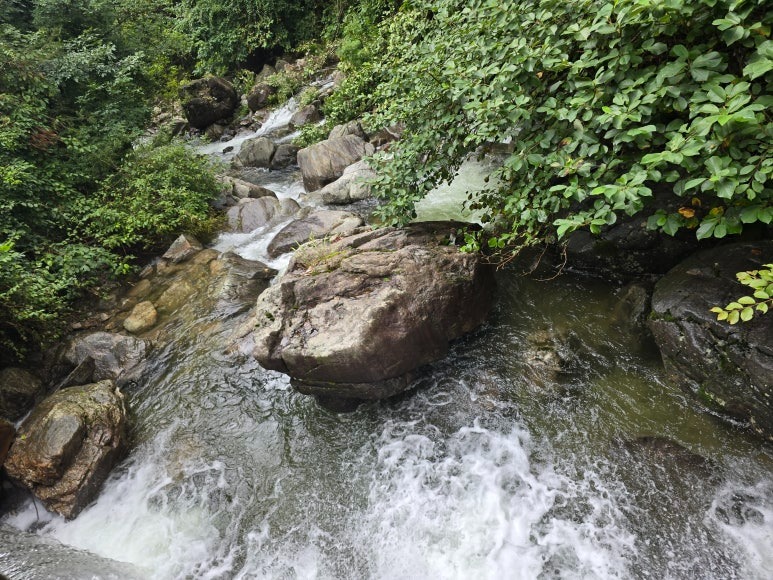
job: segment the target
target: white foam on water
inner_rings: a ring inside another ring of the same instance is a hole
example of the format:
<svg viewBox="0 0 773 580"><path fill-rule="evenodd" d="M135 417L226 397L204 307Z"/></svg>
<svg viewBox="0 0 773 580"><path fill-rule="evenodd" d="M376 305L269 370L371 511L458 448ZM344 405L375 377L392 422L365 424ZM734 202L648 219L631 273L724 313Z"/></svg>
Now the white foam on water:
<svg viewBox="0 0 773 580"><path fill-rule="evenodd" d="M56 539L64 544L121 562L130 563L143 570L147 578L178 578L193 574L197 578L221 578L223 572L231 569L236 548L223 543L221 532L212 522L217 506L212 505L210 496L226 487L222 463L201 464L194 461L174 466L169 463L169 431L159 437L150 450L146 448L135 453L128 467L113 476L105 485L97 501L71 521L46 513L47 522L38 533ZM24 513L5 521L12 526L26 529L30 516L28 507Z"/></svg>
<svg viewBox="0 0 773 580"><path fill-rule="evenodd" d="M273 225L258 228L248 233L224 233L219 235L212 247L216 250L222 252L233 252L246 259L259 261L281 272L286 268L292 255L288 253L272 259L268 254L268 246L278 232L294 220L292 218Z"/></svg>
<svg viewBox="0 0 773 580"><path fill-rule="evenodd" d="M382 434L377 468L372 475L368 512L352 520L358 540L368 545L373 578L534 578L554 567L562 578L618 578L626 576L626 558L632 554L634 537L621 526L624 519L615 504L615 494L603 488L592 490L599 482L578 485L559 475L549 465L537 466L529 459L530 439L527 433L517 428L508 433L498 433L476 426L463 428L445 442L415 433L402 434L391 425ZM589 510L581 521L550 514L554 508L572 502L587 504Z"/></svg>
<svg viewBox="0 0 773 580"><path fill-rule="evenodd" d="M248 140L262 136L268 135L287 126L298 107L296 100L292 98L284 105L276 109L271 112L265 121L256 131L240 134L227 141L219 141L196 146L195 149L199 154L212 156L225 161L231 160L240 150L243 143ZM223 151L229 147L233 148L228 151Z"/></svg>

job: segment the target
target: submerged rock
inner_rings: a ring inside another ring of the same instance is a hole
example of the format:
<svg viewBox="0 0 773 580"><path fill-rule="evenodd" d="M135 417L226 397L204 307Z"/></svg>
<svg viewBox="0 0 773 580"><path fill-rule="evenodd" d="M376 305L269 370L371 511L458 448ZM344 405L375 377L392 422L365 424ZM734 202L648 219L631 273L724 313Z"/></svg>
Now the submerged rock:
<svg viewBox="0 0 773 580"><path fill-rule="evenodd" d="M346 135L342 137L325 140L300 150L298 154L298 164L302 173L304 185L309 192L317 190L341 177L345 169L365 156L374 153L374 147L356 135Z"/></svg>
<svg viewBox="0 0 773 580"><path fill-rule="evenodd" d="M158 318L158 314L156 309L152 302L148 301L144 301L137 304L133 309L130 315L124 320L123 325L126 330L134 334L138 334L146 331L153 327L157 322Z"/></svg>
<svg viewBox="0 0 773 580"><path fill-rule="evenodd" d="M23 369L17 368L7 368L0 371L0 416L15 422L24 416L33 406L37 400L43 393L43 384L39 378Z"/></svg>
<svg viewBox="0 0 773 580"><path fill-rule="evenodd" d="M744 295L751 293L749 288L736 282L736 272L757 269L773 255L773 240L722 246L696 254L673 269L657 283L653 296L649 326L662 355L664 364L671 380L690 392L711 408L749 424L759 433L773 441L773 318L770 314L757 316L750 321L733 325L718 320L710 310L713 306L724 306Z"/></svg>
<svg viewBox="0 0 773 580"><path fill-rule="evenodd" d="M239 104L238 96L232 84L223 78L213 77L209 77L195 80L181 88L182 107L191 126L199 129L203 129L216 122L230 118Z"/></svg>
<svg viewBox="0 0 773 580"><path fill-rule="evenodd" d="M112 468L127 448L126 423L126 412L122 395L111 380L58 391L43 401L24 422L6 460L5 467L10 477L32 491L48 509L69 518L73 518L93 499Z"/></svg>
<svg viewBox="0 0 773 580"><path fill-rule="evenodd" d="M304 245L295 254L286 274L260 296L257 306L254 355L264 367L289 374L299 391L316 396L321 402L331 405L349 401L385 398L408 388L413 371L444 356L451 341L474 329L483 322L493 302L494 286L493 270L475 254L463 253L448 242L457 225L447 223L414 224L405 229L366 230L333 242L321 240Z"/></svg>

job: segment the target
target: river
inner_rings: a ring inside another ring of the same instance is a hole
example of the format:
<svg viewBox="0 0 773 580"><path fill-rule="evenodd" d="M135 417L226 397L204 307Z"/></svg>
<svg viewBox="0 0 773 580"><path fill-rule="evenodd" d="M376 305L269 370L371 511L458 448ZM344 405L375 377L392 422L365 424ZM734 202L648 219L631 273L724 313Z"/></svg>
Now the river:
<svg viewBox="0 0 773 580"><path fill-rule="evenodd" d="M657 351L648 336L621 313L618 287L569 273L547 282L504 270L498 274L498 301L485 327L454 343L450 354L417 380L413 390L392 400L366 404L351 414L334 414L319 408L312 399L292 391L287 376L264 370L247 354L228 348L234 329L248 320L248 312L218 322L206 297L189 305L174 330L179 339L153 352L144 380L125 392L132 412L134 449L113 473L95 502L69 523L29 501L0 524L0 572L11 578L236 578L434 579L635 578L769 579L773 575L773 455L769 446L700 410L684 393L666 383ZM423 207L425 217L447 216L450 199L482 184L483 165L467 166L450 190L443 187ZM270 232L258 231L248 234L222 234L213 247L262 260ZM284 196L303 200L297 171L247 175ZM282 109L261 133L283 128L289 118ZM270 264L282 268L287 257ZM215 144L207 152L221 155Z"/></svg>

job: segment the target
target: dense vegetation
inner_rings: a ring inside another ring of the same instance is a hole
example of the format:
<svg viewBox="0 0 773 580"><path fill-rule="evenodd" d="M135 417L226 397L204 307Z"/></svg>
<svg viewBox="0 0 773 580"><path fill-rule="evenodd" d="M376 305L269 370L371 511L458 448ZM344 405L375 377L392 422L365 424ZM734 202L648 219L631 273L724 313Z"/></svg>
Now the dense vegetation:
<svg viewBox="0 0 773 580"><path fill-rule="evenodd" d="M486 243L506 251L585 227L597 232L623 215L650 210L650 226L674 235L680 228L693 229L699 239L740 233L746 223L772 222L773 126L771 119L773 71L772 13L764 0L590 0L492 1L414 0L384 26L389 47L383 62L389 75L377 88L378 113L373 124L404 123L407 135L383 162L379 189L391 202L382 210L385 220L400 223L412 218L414 203L439 182L451 178L466 157L490 143L511 143L513 148L496 175L498 186L472 201L496 227ZM654 196L664 208L655 213Z"/></svg>
<svg viewBox="0 0 773 580"><path fill-rule="evenodd" d="M763 0L405 0L183 0L0 0L0 361L44 338L74 298L112 274L127 272L137 252L159 248L180 231L206 231L213 222L208 203L217 188L210 169L177 144L164 141L135 149L133 145L146 129L154 103L175 98L181 81L209 72L246 80L273 56L324 47L323 54L336 49L347 80L323 105L329 125L365 115L371 129L401 123L406 135L381 158L377 192L386 199L380 214L387 224L411 220L415 202L438 183L451 178L465 159L492 144L509 143L511 148L488 191L469 202L482 210L489 227L467 237L471 248L484 244L507 255L525 245L559 238L581 226L596 231L630 213L651 213L650 226L670 234L691 229L700 238L738 234L747 224L771 222L773 42L770 38L773 15ZM320 129L310 129L305 139L321 138Z"/></svg>

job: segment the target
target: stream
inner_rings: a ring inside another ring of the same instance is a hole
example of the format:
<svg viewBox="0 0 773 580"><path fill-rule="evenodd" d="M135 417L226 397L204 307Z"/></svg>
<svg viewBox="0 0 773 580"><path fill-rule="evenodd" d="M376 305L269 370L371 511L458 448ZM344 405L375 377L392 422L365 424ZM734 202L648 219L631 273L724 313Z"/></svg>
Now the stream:
<svg viewBox="0 0 773 580"><path fill-rule="evenodd" d="M667 384L657 350L649 337L621 311L618 287L568 273L548 283L506 271L498 272L498 301L485 327L456 342L447 357L431 366L411 391L390 400L362 405L355 413L334 415L292 389L286 376L262 369L252 357L226 348L234 329L248 321L249 312L219 322L206 299L185 305L172 343L154 350L142 381L125 392L132 414L134 450L109 478L97 500L70 523L30 501L0 522L0 574L12 579L64 578L241 579L265 578L388 579L680 578L766 580L773 577L773 454L768 446L699 409L686 394ZM469 163L454 183L436 191L418 208L422 219L449 218L466 191L482 187L486 165ZM221 235L212 247L282 268L290 257L266 260L266 248L273 230ZM298 169L279 172L248 172L242 177L304 202ZM284 136L292 107L284 107L266 121L258 134ZM244 140L202 146L201 151L229 160Z"/></svg>

